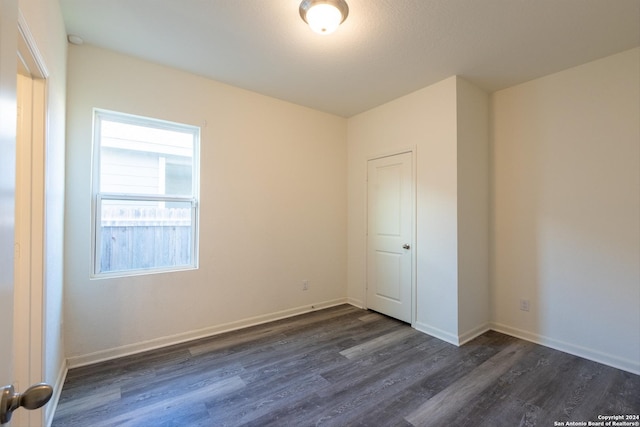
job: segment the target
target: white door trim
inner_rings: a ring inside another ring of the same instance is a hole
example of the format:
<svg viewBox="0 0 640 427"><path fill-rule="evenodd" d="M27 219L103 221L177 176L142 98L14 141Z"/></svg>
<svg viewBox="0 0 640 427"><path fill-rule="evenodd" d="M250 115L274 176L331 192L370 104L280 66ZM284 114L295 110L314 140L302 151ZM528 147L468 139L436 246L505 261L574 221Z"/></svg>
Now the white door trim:
<svg viewBox="0 0 640 427"><path fill-rule="evenodd" d="M365 276L364 303L364 308L368 308L367 296L368 276L368 246L369 242L368 233L369 214L368 209L368 162L374 160L406 153L411 153L412 171L412 200L411 213L412 217L411 236L411 278L411 326L414 327L417 319L417 279L416 275L417 269L417 241L416 237L417 225L417 160L417 146L413 146L387 151L368 156L365 160L364 199L365 225L364 253L365 255Z"/></svg>
<svg viewBox="0 0 640 427"><path fill-rule="evenodd" d="M23 16L19 12L18 27L18 77L20 81L17 96L22 107L21 120L18 124L16 162L16 219L15 230L16 252L14 286L14 373L16 391L21 392L33 384L44 381L44 339L45 223L46 107L46 80L48 73ZM45 424L44 410L34 411L17 410L13 415L13 420L16 425L40 426Z"/></svg>
<svg viewBox="0 0 640 427"><path fill-rule="evenodd" d="M21 11L19 11L18 18L18 52L19 58L26 66L29 72L33 78L45 80L50 76L43 57L38 48L34 38Z"/></svg>

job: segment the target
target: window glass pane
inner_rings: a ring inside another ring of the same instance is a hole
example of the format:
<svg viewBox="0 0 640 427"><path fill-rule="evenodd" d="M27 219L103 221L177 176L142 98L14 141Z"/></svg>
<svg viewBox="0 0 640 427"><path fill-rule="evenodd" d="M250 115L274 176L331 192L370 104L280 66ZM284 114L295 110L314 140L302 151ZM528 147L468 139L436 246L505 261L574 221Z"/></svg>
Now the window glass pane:
<svg viewBox="0 0 640 427"><path fill-rule="evenodd" d="M100 222L98 230L101 256L99 269L101 273L187 266L193 265L192 242L192 228L193 206L191 202L172 202L170 207L168 202L117 200L102 200Z"/></svg>
<svg viewBox="0 0 640 427"><path fill-rule="evenodd" d="M116 273L124 275L198 267L198 237L197 228L199 175L198 158L200 129L193 126L95 109L94 151L96 171L94 175L93 188L95 199L95 208L92 225L95 239L94 245L93 272L97 275Z"/></svg>
<svg viewBox="0 0 640 427"><path fill-rule="evenodd" d="M180 164L176 162L171 162L167 161L165 168L165 193L169 195L182 195L191 193L192 185L192 168L190 164Z"/></svg>
<svg viewBox="0 0 640 427"><path fill-rule="evenodd" d="M163 195L167 194L189 196L193 194L192 185L194 142L193 132L161 128L114 121L104 118L100 122L100 191L111 193Z"/></svg>

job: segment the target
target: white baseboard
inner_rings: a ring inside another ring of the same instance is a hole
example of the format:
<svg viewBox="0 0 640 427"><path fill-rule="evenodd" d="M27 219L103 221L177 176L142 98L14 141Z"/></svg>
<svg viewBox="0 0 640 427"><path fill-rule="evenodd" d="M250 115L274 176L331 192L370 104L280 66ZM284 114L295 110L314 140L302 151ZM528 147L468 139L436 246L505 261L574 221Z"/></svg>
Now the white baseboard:
<svg viewBox="0 0 640 427"><path fill-rule="evenodd" d="M151 350L261 324L343 304L349 304L362 309L364 305L360 300L349 298L340 298L332 300L276 312L175 335L105 350L84 355L67 358L67 363L61 367L46 417L48 427L51 423L68 368L78 367ZM613 355L594 350L497 323L485 324L464 333L458 336L427 324L417 322L412 326L417 330L457 346L461 346L489 330L493 330L600 363L640 375L640 362L626 359Z"/></svg>
<svg viewBox="0 0 640 427"><path fill-rule="evenodd" d="M354 298L348 297L347 299L347 303L358 308L365 309L365 305L363 301Z"/></svg>
<svg viewBox="0 0 640 427"><path fill-rule="evenodd" d="M312 304L249 318L179 334L159 338L142 342L99 351L83 355L68 357L67 362L69 368L73 368L92 364L177 344L257 325L299 315L317 310L348 303L347 297L333 300Z"/></svg>
<svg viewBox="0 0 640 427"><path fill-rule="evenodd" d="M490 330L490 324L486 323L464 333L459 335L455 335L424 323L416 322L413 326L416 330L457 346L461 346L486 332Z"/></svg>
<svg viewBox="0 0 640 427"><path fill-rule="evenodd" d="M610 354L543 336L538 334L497 323L491 323L491 329L505 334L551 348L580 357L600 363L629 372L640 376L640 361L636 361L623 358Z"/></svg>
<svg viewBox="0 0 640 427"><path fill-rule="evenodd" d="M490 330L491 330L490 323L486 323L464 333L459 336L459 345L461 346L481 335Z"/></svg>
<svg viewBox="0 0 640 427"><path fill-rule="evenodd" d="M49 402L45 407L45 426L50 427L52 424L55 413L57 408L64 383L67 375L68 369L66 360L64 360L60 367L55 383L53 386L53 394Z"/></svg>
<svg viewBox="0 0 640 427"><path fill-rule="evenodd" d="M434 337L454 345L458 346L460 345L460 341L459 337L455 335L437 328L420 322L417 322L412 325L416 330Z"/></svg>

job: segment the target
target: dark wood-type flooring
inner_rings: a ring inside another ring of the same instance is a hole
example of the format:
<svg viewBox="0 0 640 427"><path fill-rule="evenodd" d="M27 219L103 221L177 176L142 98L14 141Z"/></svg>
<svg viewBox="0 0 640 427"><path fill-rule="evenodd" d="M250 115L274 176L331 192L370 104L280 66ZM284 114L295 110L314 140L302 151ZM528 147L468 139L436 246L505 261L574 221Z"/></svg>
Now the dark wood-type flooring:
<svg viewBox="0 0 640 427"><path fill-rule="evenodd" d="M344 305L158 350L70 370L64 385L53 423L55 427L92 426L413 426L554 426L554 422L597 421L599 415L640 414L640 376L491 331L459 348L419 332L402 323L379 314Z"/></svg>

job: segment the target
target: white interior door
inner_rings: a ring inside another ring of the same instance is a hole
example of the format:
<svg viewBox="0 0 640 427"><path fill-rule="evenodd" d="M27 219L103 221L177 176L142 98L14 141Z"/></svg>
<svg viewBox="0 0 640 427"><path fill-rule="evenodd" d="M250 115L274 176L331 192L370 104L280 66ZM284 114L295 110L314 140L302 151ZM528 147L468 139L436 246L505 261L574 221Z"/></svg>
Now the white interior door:
<svg viewBox="0 0 640 427"><path fill-rule="evenodd" d="M4 327L0 329L3 350L0 354L0 362L8 356L11 361L10 377L0 376L0 387L13 384L15 392L23 393L33 384L41 383L44 379L43 364L44 231L44 219L45 130L46 86L25 39L19 30L16 86L15 145L15 168L11 171L14 175L15 191L12 195L14 214L12 242L12 252L13 270L12 281L0 289L10 302L6 301L11 310L0 314L0 321L10 318ZM44 413L41 409L29 411L21 409L11 413L11 425L38 427L44 425ZM0 277L0 281L10 280L8 275Z"/></svg>
<svg viewBox="0 0 640 427"><path fill-rule="evenodd" d="M33 384L42 382L42 306L43 284L43 231L42 226L44 213L42 199L44 188L43 148L42 139L44 121L38 126L36 117L43 118L44 86L32 78L24 63L19 59L16 90L17 107L16 114L16 142L14 178L15 182L13 227L11 257L13 268L4 270L0 276L0 293L3 299L0 309L0 322L4 323L0 331L1 344L0 349L0 387L11 385L15 388L3 398L10 398L13 392L23 392ZM10 414L11 425L37 427L43 425L42 410L30 412L20 410ZM41 102L38 109L34 103L37 98Z"/></svg>
<svg viewBox="0 0 640 427"><path fill-rule="evenodd" d="M368 161L368 196L367 281L367 307L374 310L406 322L412 323L413 254L413 220L414 204L412 152L401 153Z"/></svg>
<svg viewBox="0 0 640 427"><path fill-rule="evenodd" d="M12 19L15 14L15 5L10 2L0 1L0 101L0 158L0 337L0 387L14 382L13 357L13 318L14 290L13 273L14 251L14 221L15 211L14 204L15 182L15 134L16 118L14 108L10 101L15 97L15 78L16 74L15 51L13 47L16 30L15 23Z"/></svg>

